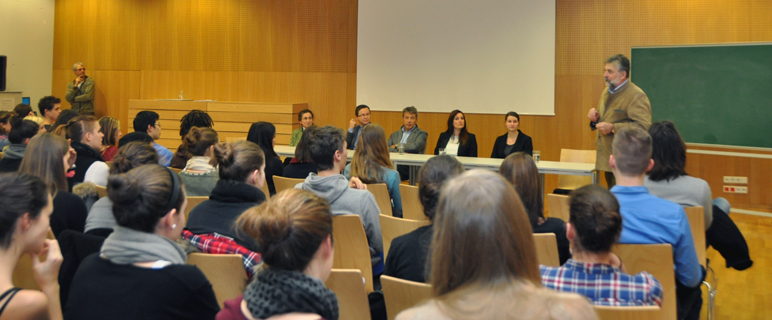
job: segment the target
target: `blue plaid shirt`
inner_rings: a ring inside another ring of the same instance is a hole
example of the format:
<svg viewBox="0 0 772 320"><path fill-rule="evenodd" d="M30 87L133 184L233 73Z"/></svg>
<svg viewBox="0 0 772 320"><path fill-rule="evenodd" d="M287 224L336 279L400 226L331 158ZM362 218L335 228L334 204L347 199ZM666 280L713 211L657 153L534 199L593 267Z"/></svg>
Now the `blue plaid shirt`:
<svg viewBox="0 0 772 320"><path fill-rule="evenodd" d="M663 291L661 284L650 274L644 271L635 275L630 275L623 272L618 268L603 264L583 263L570 259L561 267L540 266L542 277L542 284L546 287L559 291L577 293L588 297L594 305L615 306L661 306Z"/></svg>

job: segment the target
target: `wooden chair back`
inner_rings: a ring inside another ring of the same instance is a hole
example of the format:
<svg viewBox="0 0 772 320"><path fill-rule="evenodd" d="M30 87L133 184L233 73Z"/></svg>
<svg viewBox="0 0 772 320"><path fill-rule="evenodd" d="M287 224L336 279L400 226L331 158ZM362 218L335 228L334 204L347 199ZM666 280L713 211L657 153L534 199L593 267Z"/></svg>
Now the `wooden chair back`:
<svg viewBox="0 0 772 320"><path fill-rule="evenodd" d="M596 162L597 150L585 150L565 149L561 149L560 162L565 162L588 163L595 164ZM586 176L558 175L558 188L563 189L574 190L582 186L587 185L592 183L591 177Z"/></svg>
<svg viewBox="0 0 772 320"><path fill-rule="evenodd" d="M659 281L663 288L663 299L660 311L655 319L672 320L677 319L675 289L675 278L673 256L672 248L670 244L616 244L611 251L618 255L623 262L628 274L634 274L644 271L649 272Z"/></svg>
<svg viewBox="0 0 772 320"><path fill-rule="evenodd" d="M570 199L568 195L563 195L551 193L547 194L547 198L549 211L548 212L548 216L552 218L557 218L567 222L569 221L570 213Z"/></svg>
<svg viewBox="0 0 772 320"><path fill-rule="evenodd" d="M169 169L178 174L184 169L169 167L168 167Z"/></svg>
<svg viewBox="0 0 772 320"><path fill-rule="evenodd" d="M187 199L188 202L185 211L186 222L188 220L190 212L198 205L204 201L208 200L209 198L210 197L202 196L188 196Z"/></svg>
<svg viewBox="0 0 772 320"><path fill-rule="evenodd" d="M263 184L260 189L264 194L266 196L266 200L271 198L270 192L267 181L264 181Z"/></svg>
<svg viewBox="0 0 772 320"><path fill-rule="evenodd" d="M284 190L290 189L294 189L294 188L296 184L304 182L305 179L288 178L279 176L273 176L273 180L276 192L278 193Z"/></svg>
<svg viewBox="0 0 772 320"><path fill-rule="evenodd" d="M242 262L242 256L238 254L216 254L190 253L188 256L187 264L197 266L204 274L212 285L218 303L222 309L225 300L233 299L242 294L248 281L248 278Z"/></svg>
<svg viewBox="0 0 772 320"><path fill-rule="evenodd" d="M697 255L699 261L702 266L707 268L706 261L706 242L705 223L704 208L701 206L695 206L693 207L684 207L685 212L690 225L691 232L692 234Z"/></svg>
<svg viewBox="0 0 772 320"><path fill-rule="evenodd" d="M428 284L410 281L384 275L381 278L382 289L384 296L386 307L387 316L389 320L394 320L397 314L402 311L418 305L432 297L432 287Z"/></svg>
<svg viewBox="0 0 772 320"><path fill-rule="evenodd" d="M383 183L376 184L367 184L367 190L371 192L374 196L381 213L382 214L390 216L393 216L391 201L389 194L387 185Z"/></svg>
<svg viewBox="0 0 772 320"><path fill-rule="evenodd" d="M600 320L658 320L661 313L660 307L654 306L634 306L624 307L602 306L596 306L593 307Z"/></svg>
<svg viewBox="0 0 772 320"><path fill-rule="evenodd" d="M402 203L403 211L403 218L414 220L429 220L429 218L424 215L423 207L420 202L418 187L404 184L400 184L399 186Z"/></svg>
<svg viewBox="0 0 772 320"><path fill-rule="evenodd" d="M369 302L363 281L363 276L359 269L333 269L332 270L325 284L330 290L334 292L338 299L339 315L339 320L347 320L370 319L370 315Z"/></svg>
<svg viewBox="0 0 772 320"><path fill-rule="evenodd" d="M334 248L335 252L333 262L333 268L340 269L359 269L365 282L365 290L368 293L373 291L373 276L372 265L368 243L361 218L357 215L338 215L333 217L333 226Z"/></svg>
<svg viewBox="0 0 772 320"><path fill-rule="evenodd" d="M390 245L394 238L411 232L423 226L430 225L432 221L424 220L413 220L387 216L380 213L379 218L383 242L384 254L384 260L389 252Z"/></svg>
<svg viewBox="0 0 772 320"><path fill-rule="evenodd" d="M556 236L554 233L535 233L533 236L536 249L538 263L542 265L555 267L559 267L560 265Z"/></svg>
<svg viewBox="0 0 772 320"><path fill-rule="evenodd" d="M97 185L95 185L95 187L97 194L100 199L106 196L107 196L107 189L108 188Z"/></svg>

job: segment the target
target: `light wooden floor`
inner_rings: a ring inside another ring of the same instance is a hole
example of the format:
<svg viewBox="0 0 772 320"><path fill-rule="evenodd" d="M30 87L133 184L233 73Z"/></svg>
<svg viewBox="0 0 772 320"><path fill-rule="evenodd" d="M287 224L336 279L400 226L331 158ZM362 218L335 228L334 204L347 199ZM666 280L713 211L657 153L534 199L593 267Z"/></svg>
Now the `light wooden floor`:
<svg viewBox="0 0 772 320"><path fill-rule="evenodd" d="M725 267L725 261L718 252L711 248L707 255L718 279L717 293L715 307L715 319L772 319L772 218L734 213L730 215L746 238L754 264L751 268L741 271ZM701 319L707 319L707 297L705 288L703 285L703 297L704 301Z"/></svg>

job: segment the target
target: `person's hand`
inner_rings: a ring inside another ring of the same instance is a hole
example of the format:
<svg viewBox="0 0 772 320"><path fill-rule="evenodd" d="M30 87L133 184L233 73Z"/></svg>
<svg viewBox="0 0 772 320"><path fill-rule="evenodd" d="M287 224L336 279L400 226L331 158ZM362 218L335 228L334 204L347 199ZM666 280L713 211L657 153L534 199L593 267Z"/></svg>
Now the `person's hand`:
<svg viewBox="0 0 772 320"><path fill-rule="evenodd" d="M68 163L68 169L73 167L72 166L75 164L77 157L77 153L70 145L68 152L70 156ZM72 144L71 143L71 139L68 139L68 145Z"/></svg>
<svg viewBox="0 0 772 320"><path fill-rule="evenodd" d="M62 254L57 241L52 239L46 239L45 241L43 250L37 253L31 253L30 255L32 259L34 276L40 287L45 290L48 287L54 285L58 285L58 273L63 260ZM39 258L42 255L47 255L45 260L41 262Z"/></svg>
<svg viewBox="0 0 772 320"><path fill-rule="evenodd" d="M611 133L613 129L613 124L611 123L605 122L601 122L596 124L596 128L600 131L601 134L607 135Z"/></svg>
<svg viewBox="0 0 772 320"><path fill-rule="evenodd" d="M349 184L350 189L351 188L354 188L362 190L366 190L367 189L367 185L362 182L358 177L351 177Z"/></svg>
<svg viewBox="0 0 772 320"><path fill-rule="evenodd" d="M612 253L610 253L610 262L611 266L619 268L621 271L626 273L626 271L622 261L616 254Z"/></svg>
<svg viewBox="0 0 772 320"><path fill-rule="evenodd" d="M593 122L597 122L599 118L599 113L595 108L591 108L588 113L588 118Z"/></svg>
<svg viewBox="0 0 772 320"><path fill-rule="evenodd" d="M356 125L357 124L357 120L354 118L352 118L349 123L349 129L353 129Z"/></svg>
<svg viewBox="0 0 772 320"><path fill-rule="evenodd" d="M84 76L80 76L75 79L75 84L76 86L83 82L85 79L85 77Z"/></svg>

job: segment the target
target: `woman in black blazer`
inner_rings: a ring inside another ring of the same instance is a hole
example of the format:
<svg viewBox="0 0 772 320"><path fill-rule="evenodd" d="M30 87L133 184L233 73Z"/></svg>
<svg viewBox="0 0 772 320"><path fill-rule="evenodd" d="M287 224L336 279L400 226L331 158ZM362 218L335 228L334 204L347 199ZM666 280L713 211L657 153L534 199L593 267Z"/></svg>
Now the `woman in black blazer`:
<svg viewBox="0 0 772 320"><path fill-rule="evenodd" d="M447 131L440 134L439 138L434 151L435 156L439 154L439 149L444 148L449 155L453 155L471 157L477 157L477 145L475 135L467 131L464 113L459 110L455 110L451 112L447 122ZM453 152L456 146L453 146L453 144L457 145L457 152Z"/></svg>
<svg viewBox="0 0 772 320"><path fill-rule="evenodd" d="M507 133L497 138L492 151L491 158L505 158L510 154L517 152L524 152L530 155L533 153L533 145L531 137L527 136L518 129L520 121L519 115L515 112L508 112L505 118L505 124L508 131Z"/></svg>

